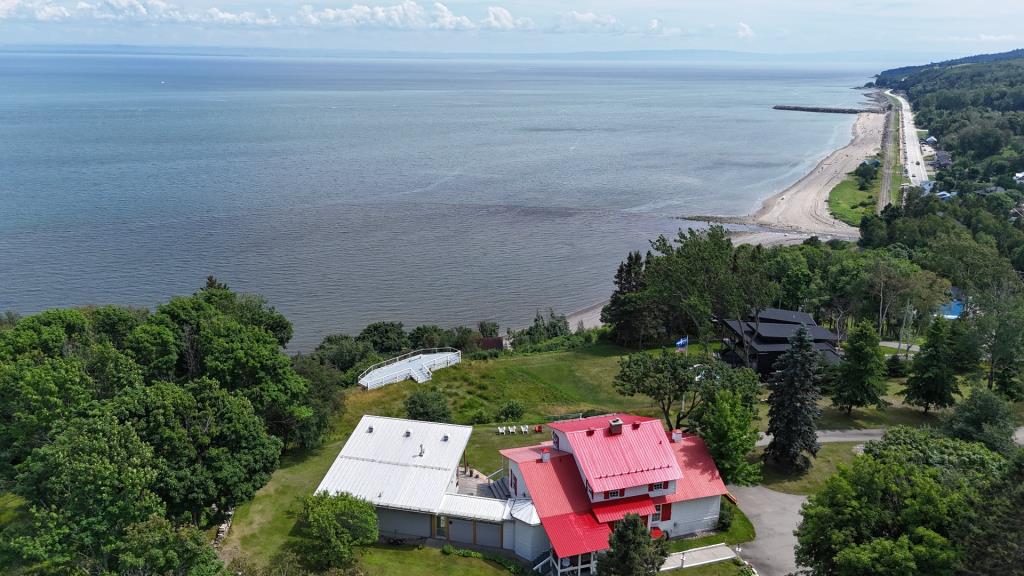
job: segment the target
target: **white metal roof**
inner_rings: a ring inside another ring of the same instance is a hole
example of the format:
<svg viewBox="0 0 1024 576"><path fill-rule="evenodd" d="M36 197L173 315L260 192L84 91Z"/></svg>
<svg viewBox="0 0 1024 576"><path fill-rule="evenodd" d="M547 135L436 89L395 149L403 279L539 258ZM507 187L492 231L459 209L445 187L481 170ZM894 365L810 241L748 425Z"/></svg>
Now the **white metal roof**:
<svg viewBox="0 0 1024 576"><path fill-rule="evenodd" d="M535 526L542 524L533 502L532 499L517 499L512 503L511 510L511 516L529 525Z"/></svg>
<svg viewBox="0 0 1024 576"><path fill-rule="evenodd" d="M493 522L500 522L511 518L509 501L483 497L449 493L445 495L436 514Z"/></svg>
<svg viewBox="0 0 1024 576"><path fill-rule="evenodd" d="M392 508L434 513L440 508L466 446L473 428L465 426L364 415L316 490L334 493L345 492L367 500L375 505Z"/></svg>

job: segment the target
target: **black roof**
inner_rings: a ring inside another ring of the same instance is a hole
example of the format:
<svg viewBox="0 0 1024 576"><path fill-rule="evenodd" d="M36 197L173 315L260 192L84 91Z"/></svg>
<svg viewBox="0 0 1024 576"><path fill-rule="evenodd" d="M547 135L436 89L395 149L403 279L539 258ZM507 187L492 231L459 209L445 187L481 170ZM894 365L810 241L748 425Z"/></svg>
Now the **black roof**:
<svg viewBox="0 0 1024 576"><path fill-rule="evenodd" d="M837 340L837 335L826 329L819 326L768 322L763 321L758 324L749 321L727 320L723 323L733 332L738 335L744 335L749 339L755 342L772 343L788 346L787 341L801 328L806 329L812 340L830 342Z"/></svg>
<svg viewBox="0 0 1024 576"><path fill-rule="evenodd" d="M804 312L770 308L769 309L761 310L757 315L761 322L776 322L790 324L801 324L814 327L816 323L810 315Z"/></svg>

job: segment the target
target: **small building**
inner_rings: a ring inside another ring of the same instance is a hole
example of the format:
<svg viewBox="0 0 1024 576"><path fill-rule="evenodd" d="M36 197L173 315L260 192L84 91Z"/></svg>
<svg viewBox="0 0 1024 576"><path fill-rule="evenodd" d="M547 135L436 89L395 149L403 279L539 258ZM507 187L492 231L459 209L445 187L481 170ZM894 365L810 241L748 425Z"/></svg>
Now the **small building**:
<svg viewBox="0 0 1024 576"><path fill-rule="evenodd" d="M333 493L346 492L371 502L376 507L381 536L431 539L510 551L543 573L558 576L584 576L594 573L598 554L609 547L608 539L615 524L628 514L639 514L655 536L677 537L717 527L721 496L728 493L707 447L699 437L665 430L660 420L625 413L549 423L551 439L532 446L502 450L504 476L494 482L471 480L459 468L472 427L364 415L317 489Z"/></svg>
<svg viewBox="0 0 1024 576"><path fill-rule="evenodd" d="M949 200L957 194L944 191L935 194L935 197L944 202Z"/></svg>
<svg viewBox="0 0 1024 576"><path fill-rule="evenodd" d="M924 140L924 143L933 146L937 144L938 143L938 139L934 136L930 136Z"/></svg>
<svg viewBox="0 0 1024 576"><path fill-rule="evenodd" d="M931 194L935 187L936 182L932 181L926 181L921 181L920 186L924 194Z"/></svg>
<svg viewBox="0 0 1024 576"><path fill-rule="evenodd" d="M806 329L814 344L815 349L821 353L823 361L829 364L837 364L841 359L837 350L838 336L834 333L817 325L811 316L805 312L776 309L765 309L745 320L725 320L722 324L725 330L723 359L735 365L747 366L762 374L767 374L773 371L776 359L790 349L789 340L801 327Z"/></svg>
<svg viewBox="0 0 1024 576"><path fill-rule="evenodd" d="M933 162L933 166L937 169L943 169L951 167L953 165L953 161L951 153L944 151L937 151L935 154L935 158Z"/></svg>
<svg viewBox="0 0 1024 576"><path fill-rule="evenodd" d="M1019 172L1014 175L1014 181L1017 183L1024 183L1024 172Z"/></svg>
<svg viewBox="0 0 1024 576"><path fill-rule="evenodd" d="M479 346L481 350L511 350L512 348L511 342L506 336L498 336L496 337L484 337L480 339Z"/></svg>

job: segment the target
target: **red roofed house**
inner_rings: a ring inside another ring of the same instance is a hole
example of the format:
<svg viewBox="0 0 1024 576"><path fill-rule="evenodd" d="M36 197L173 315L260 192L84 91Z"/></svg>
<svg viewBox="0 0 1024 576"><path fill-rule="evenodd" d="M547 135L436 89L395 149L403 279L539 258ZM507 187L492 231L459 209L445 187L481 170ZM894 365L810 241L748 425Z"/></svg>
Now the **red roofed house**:
<svg viewBox="0 0 1024 576"><path fill-rule="evenodd" d="M673 537L716 528L722 495L728 492L702 439L675 431L667 435L659 419L622 414L604 416L551 423L552 440L536 446L499 451L507 461L507 483L513 499L531 499L551 548L548 556L540 567L560 576L583 576L594 573L596 553L608 548L608 538L616 521L631 513L640 515L651 528Z"/></svg>

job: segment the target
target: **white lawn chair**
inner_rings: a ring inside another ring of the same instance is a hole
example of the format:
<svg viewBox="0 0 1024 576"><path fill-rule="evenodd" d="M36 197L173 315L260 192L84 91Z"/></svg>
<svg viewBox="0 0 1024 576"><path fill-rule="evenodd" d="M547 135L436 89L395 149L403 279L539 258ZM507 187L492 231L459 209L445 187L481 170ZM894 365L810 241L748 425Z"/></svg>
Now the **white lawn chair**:
<svg viewBox="0 0 1024 576"><path fill-rule="evenodd" d="M501 426L499 427L498 428L498 434L503 435L505 435L505 427Z"/></svg>
<svg viewBox="0 0 1024 576"><path fill-rule="evenodd" d="M528 426L522 424L521 429L522 434L527 434L529 433L529 429Z"/></svg>

